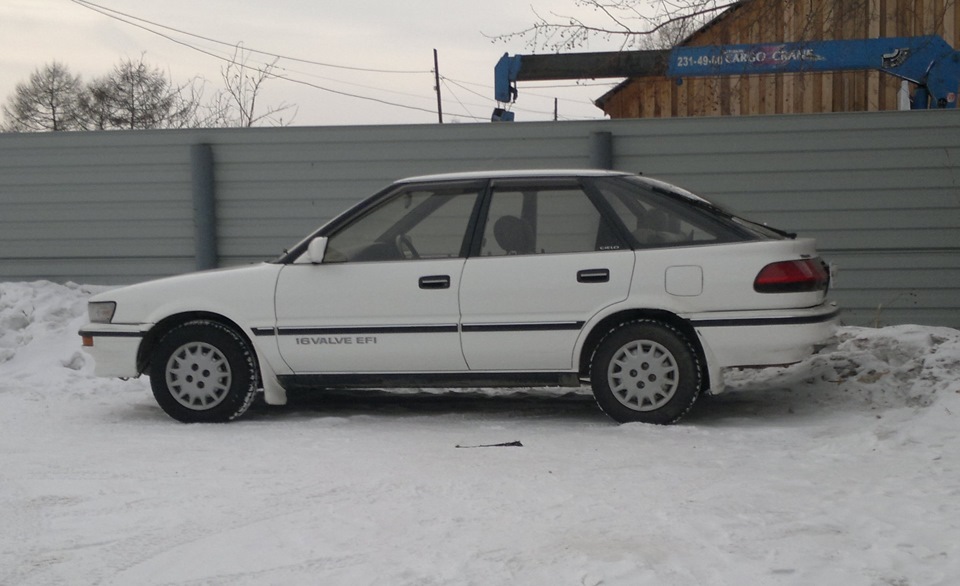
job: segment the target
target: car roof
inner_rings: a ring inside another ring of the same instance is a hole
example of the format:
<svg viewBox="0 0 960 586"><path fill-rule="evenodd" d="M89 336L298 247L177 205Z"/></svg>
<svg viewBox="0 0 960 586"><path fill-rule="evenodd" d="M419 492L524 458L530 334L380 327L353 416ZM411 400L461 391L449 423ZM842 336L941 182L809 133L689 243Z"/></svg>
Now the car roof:
<svg viewBox="0 0 960 586"><path fill-rule="evenodd" d="M659 188L688 199L708 203L709 201L698 195L678 186L656 179L640 175L617 171L598 169L533 169L523 170L516 169L512 170L488 171L477 171L437 174L409 177L398 180L394 184L430 182L479 180L489 179L544 178L599 177L636 177L650 186Z"/></svg>
<svg viewBox="0 0 960 586"><path fill-rule="evenodd" d="M532 169L528 170L471 171L467 172L435 174L409 177L400 180L396 183L468 180L504 178L532 178L579 177L588 176L592 177L603 176L619 176L630 175L623 172L595 169Z"/></svg>

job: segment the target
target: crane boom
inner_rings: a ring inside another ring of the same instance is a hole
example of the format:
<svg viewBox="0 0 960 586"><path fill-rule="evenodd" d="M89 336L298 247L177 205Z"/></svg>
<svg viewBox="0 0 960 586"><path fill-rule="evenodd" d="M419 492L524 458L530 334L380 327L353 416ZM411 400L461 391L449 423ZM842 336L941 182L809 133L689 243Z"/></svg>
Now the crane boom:
<svg viewBox="0 0 960 586"><path fill-rule="evenodd" d="M516 81L626 77L668 76L682 83L682 78L759 74L868 70L879 70L919 85L914 98L914 108L956 108L960 81L960 54L939 36L919 36L866 39L725 45L685 46L665 50L537 55L504 55L495 68L495 97L498 102L511 103L517 98Z"/></svg>

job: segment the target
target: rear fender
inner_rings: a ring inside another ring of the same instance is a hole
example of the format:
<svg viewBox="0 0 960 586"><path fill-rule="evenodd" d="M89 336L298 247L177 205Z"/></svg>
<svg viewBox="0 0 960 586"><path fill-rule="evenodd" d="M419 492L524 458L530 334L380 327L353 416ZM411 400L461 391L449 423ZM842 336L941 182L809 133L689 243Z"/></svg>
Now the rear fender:
<svg viewBox="0 0 960 586"><path fill-rule="evenodd" d="M575 356L578 356L579 376L583 379L588 378L593 355L603 338L620 325L628 322L647 319L661 322L671 325L683 333L697 352L699 360L703 365L703 381L702 390L718 394L724 387L722 372L714 353L690 323L675 313L664 309L621 309L613 312L609 307L607 312L594 318L584 329L584 334L578 343Z"/></svg>

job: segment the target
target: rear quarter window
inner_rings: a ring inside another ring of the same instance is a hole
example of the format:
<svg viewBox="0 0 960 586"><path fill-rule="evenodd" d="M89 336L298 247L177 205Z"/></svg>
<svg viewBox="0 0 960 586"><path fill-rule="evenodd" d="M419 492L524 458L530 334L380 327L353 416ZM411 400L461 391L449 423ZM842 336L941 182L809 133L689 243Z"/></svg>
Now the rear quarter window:
<svg viewBox="0 0 960 586"><path fill-rule="evenodd" d="M669 184L649 183L638 177L626 177L611 179L599 179L593 182L593 186L632 238L634 247L644 248L674 246L715 244L750 240L765 239L763 235L736 221L733 217L712 206L703 199L685 196L681 191L669 192Z"/></svg>

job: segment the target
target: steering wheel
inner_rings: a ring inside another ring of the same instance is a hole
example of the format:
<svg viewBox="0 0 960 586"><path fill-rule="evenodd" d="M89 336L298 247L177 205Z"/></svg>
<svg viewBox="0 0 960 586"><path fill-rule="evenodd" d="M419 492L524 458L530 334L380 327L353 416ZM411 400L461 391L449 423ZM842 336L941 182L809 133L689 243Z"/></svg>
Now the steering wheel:
<svg viewBox="0 0 960 586"><path fill-rule="evenodd" d="M405 259L409 258L416 259L421 258L408 235L404 233L396 235L395 241L395 245L401 257Z"/></svg>

